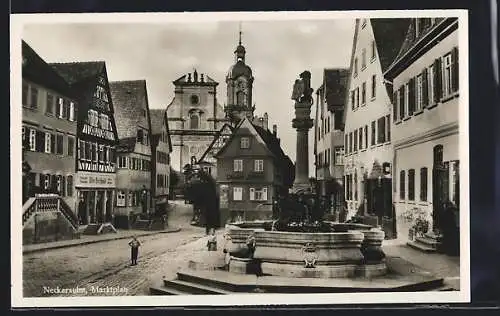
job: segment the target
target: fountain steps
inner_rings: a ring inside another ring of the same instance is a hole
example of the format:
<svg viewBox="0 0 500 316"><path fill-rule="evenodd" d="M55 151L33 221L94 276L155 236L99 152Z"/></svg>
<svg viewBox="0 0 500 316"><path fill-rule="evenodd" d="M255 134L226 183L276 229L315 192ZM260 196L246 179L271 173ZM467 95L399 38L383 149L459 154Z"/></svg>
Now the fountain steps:
<svg viewBox="0 0 500 316"><path fill-rule="evenodd" d="M454 289L445 285L442 278L437 278L419 275L408 276L394 275L389 275L385 277L366 279L339 278L333 279L290 278L271 276L242 275L225 271L198 271L187 269L178 272L175 280L165 280L161 283L154 285L150 288L150 293L154 295L191 295L195 294L202 295L249 293L335 293L362 292L377 292L392 291L396 292L419 291L449 291Z"/></svg>

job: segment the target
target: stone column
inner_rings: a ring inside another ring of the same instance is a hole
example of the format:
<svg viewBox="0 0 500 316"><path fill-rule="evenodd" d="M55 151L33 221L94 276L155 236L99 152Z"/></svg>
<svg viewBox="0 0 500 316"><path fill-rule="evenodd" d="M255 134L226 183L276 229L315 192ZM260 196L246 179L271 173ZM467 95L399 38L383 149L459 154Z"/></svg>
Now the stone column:
<svg viewBox="0 0 500 316"><path fill-rule="evenodd" d="M292 122L292 127L297 130L296 147L295 177L293 185L294 189L308 188L310 187L309 178L309 160L308 137L309 130L313 125L313 121L310 117L311 109L311 104L307 102L295 102L295 117Z"/></svg>

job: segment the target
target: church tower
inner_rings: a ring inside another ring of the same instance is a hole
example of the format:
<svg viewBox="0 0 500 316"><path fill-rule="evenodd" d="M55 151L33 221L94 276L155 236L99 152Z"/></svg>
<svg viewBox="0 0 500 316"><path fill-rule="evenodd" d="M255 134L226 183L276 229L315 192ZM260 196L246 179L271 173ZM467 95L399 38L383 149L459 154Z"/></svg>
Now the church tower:
<svg viewBox="0 0 500 316"><path fill-rule="evenodd" d="M245 56L246 52L245 48L242 44L242 35L241 26L240 24L239 39L239 43L234 52L235 56L235 64L232 65L229 70L226 77L227 91L227 104L225 108L226 116L233 126L237 125L240 120L246 117L251 121L253 119L255 107L252 103L252 91L254 78L253 77L251 68L245 63Z"/></svg>

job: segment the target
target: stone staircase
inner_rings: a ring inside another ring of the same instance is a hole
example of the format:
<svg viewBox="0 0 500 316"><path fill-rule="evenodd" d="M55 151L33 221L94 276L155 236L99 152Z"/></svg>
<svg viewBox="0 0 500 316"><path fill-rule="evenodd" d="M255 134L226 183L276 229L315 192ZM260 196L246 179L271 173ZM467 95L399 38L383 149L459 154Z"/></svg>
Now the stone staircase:
<svg viewBox="0 0 500 316"><path fill-rule="evenodd" d="M359 286L353 286L352 282L348 279L313 279L289 278L270 276L259 276L246 274L232 273L219 269L208 271L200 271L192 269L185 269L177 272L177 278L170 280L165 278L159 282L153 284L150 288L150 295L194 295L198 294L213 295L247 293L336 293L377 292L386 291L397 292L420 291L453 291L453 288L443 283L443 279L439 278L431 278L412 283L401 284L395 287L387 287L383 282L379 284L373 284L372 281L361 281Z"/></svg>
<svg viewBox="0 0 500 316"><path fill-rule="evenodd" d="M414 241L410 241L406 244L412 248L428 253L432 253L437 252L440 250L441 242L441 237L433 233L428 233L423 236L416 237Z"/></svg>

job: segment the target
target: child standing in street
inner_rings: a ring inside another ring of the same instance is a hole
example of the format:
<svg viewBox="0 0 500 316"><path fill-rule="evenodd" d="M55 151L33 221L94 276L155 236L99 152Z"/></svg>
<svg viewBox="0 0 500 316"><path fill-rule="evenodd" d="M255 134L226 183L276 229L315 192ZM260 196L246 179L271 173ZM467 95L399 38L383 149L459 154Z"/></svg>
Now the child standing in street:
<svg viewBox="0 0 500 316"><path fill-rule="evenodd" d="M138 251L139 248L141 244L140 243L137 239L136 236L133 236L133 238L129 243L130 248L131 246L131 265L137 265Z"/></svg>
<svg viewBox="0 0 500 316"><path fill-rule="evenodd" d="M207 243L208 251L217 251L217 238L215 234L215 229L213 229L212 232L211 236L209 238Z"/></svg>

